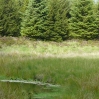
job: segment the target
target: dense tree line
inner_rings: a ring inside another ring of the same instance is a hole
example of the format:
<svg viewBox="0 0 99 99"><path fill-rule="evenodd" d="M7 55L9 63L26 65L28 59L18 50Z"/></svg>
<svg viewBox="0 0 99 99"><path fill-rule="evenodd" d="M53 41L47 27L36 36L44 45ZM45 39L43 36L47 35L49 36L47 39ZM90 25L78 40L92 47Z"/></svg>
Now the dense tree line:
<svg viewBox="0 0 99 99"><path fill-rule="evenodd" d="M98 39L99 35L99 2L95 3L94 0L0 0L0 35L3 36L22 36L29 37L36 40L59 41L61 41L74 38L81 39L87 39L85 40L94 39Z"/></svg>
<svg viewBox="0 0 99 99"><path fill-rule="evenodd" d="M74 6L72 7L70 13L71 13L70 24L71 33L70 36L74 38L78 38L89 39L93 39L98 37L98 33L97 29L98 31L97 27L98 29L96 22L96 16L93 9L94 9L94 4L92 0L78 0L78 2L75 2Z"/></svg>

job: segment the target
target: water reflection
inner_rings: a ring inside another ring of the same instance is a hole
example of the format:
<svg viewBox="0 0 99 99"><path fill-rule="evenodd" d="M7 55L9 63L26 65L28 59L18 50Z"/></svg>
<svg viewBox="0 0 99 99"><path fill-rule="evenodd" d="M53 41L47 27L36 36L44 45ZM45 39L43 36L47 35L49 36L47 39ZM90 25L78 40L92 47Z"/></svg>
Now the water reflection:
<svg viewBox="0 0 99 99"><path fill-rule="evenodd" d="M59 88L55 88L47 86L41 86L30 84L19 83L15 83L5 82L7 83L3 82L0 82L0 99L58 99L54 97L58 97Z"/></svg>

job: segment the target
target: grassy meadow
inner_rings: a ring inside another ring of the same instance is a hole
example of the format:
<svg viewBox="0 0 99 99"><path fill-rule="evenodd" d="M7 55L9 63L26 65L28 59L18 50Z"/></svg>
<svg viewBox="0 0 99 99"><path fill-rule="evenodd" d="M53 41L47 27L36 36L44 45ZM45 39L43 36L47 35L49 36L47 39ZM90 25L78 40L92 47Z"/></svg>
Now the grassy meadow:
<svg viewBox="0 0 99 99"><path fill-rule="evenodd" d="M49 83L55 85L60 85L60 87L52 87L36 85L29 84L2 82L0 82L0 99L98 99L99 97L99 45L99 41L94 41L74 40L70 40L63 42L56 43L56 42L35 41L30 40L23 38L2 37L4 38L0 38L0 80L20 80L35 81L39 81L43 83Z"/></svg>

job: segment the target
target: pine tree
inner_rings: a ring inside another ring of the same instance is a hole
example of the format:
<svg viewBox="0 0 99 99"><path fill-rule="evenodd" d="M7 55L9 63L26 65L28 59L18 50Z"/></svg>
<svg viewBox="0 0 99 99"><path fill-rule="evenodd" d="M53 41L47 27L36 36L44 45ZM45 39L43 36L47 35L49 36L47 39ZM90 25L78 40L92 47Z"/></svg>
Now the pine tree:
<svg viewBox="0 0 99 99"><path fill-rule="evenodd" d="M96 9L97 7L96 12L96 21L97 25L98 33L99 34L99 1L98 0L97 5ZM99 39L99 35L98 36Z"/></svg>
<svg viewBox="0 0 99 99"><path fill-rule="evenodd" d="M18 36L19 35L20 25L20 17L18 13L18 9L16 4L15 1L11 0L1 0L0 3L1 7L0 5L0 35L3 36Z"/></svg>
<svg viewBox="0 0 99 99"><path fill-rule="evenodd" d="M69 1L67 0L59 0L59 2L57 6L59 9L57 11L57 15L55 17L56 20L55 25L55 32L59 34L59 36L63 39L61 40L66 40L68 38L69 30L68 31L69 26L68 19L69 5Z"/></svg>
<svg viewBox="0 0 99 99"><path fill-rule="evenodd" d="M21 25L22 25L21 30L21 35L24 36L31 37L35 39L42 39L42 35L44 31L43 27L44 19L45 21L46 11L45 7L46 9L45 2L46 4L45 0L29 0L29 5L28 3L27 9L23 17L23 19Z"/></svg>
<svg viewBox="0 0 99 99"><path fill-rule="evenodd" d="M35 39L47 40L58 41L66 40L68 37L68 20L67 16L69 1L67 0L37 0L39 1L35 0L30 0L26 11L21 24L22 25L21 30L21 34L24 36L31 37Z"/></svg>
<svg viewBox="0 0 99 99"><path fill-rule="evenodd" d="M68 37L68 32L69 34L68 27L68 20L67 16L69 5L69 1L67 0L49 0L48 12L47 19L45 25L46 23L46 30L44 34L45 39L47 40L58 41L62 41L67 39Z"/></svg>
<svg viewBox="0 0 99 99"><path fill-rule="evenodd" d="M71 14L70 23L70 28L71 34L70 32L70 37L75 38L91 39L93 39L97 38L98 34L96 22L93 8L93 0L78 0L78 2L77 0L73 6L72 6L70 14Z"/></svg>

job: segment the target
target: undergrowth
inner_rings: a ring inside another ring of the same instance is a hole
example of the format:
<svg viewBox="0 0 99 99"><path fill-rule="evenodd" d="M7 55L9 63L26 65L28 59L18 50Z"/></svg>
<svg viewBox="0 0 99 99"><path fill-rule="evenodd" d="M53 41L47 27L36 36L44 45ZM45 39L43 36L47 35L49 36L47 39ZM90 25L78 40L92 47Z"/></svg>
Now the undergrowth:
<svg viewBox="0 0 99 99"><path fill-rule="evenodd" d="M41 86L37 86L25 84L7 83L0 82L0 99L39 99L37 98L46 99L98 99L99 95L99 72L98 74L99 68L99 48L98 41L91 41L75 40L62 42L58 43L54 42L34 41L25 38L21 38L3 37L4 38L0 38L0 80L6 79L13 80L23 80L34 81L38 81L46 83L50 83L55 85L57 84L61 86L60 89L52 88Z"/></svg>

